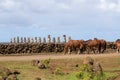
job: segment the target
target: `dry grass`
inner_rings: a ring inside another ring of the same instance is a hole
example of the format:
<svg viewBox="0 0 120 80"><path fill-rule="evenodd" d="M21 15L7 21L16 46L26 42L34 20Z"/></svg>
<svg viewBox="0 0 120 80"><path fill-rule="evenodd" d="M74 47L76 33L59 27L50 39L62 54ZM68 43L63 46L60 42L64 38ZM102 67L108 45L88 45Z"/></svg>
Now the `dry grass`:
<svg viewBox="0 0 120 80"><path fill-rule="evenodd" d="M46 69L37 69L39 68L31 65L31 61L0 61L0 64L12 70L16 69L20 71L21 74L17 77L21 80L33 80L37 77L43 78L41 79L44 80L68 80L69 77L69 80L78 80L75 77L74 72L75 74L78 70L79 72L79 66L82 65L83 57L82 59L80 58L71 58L67 59L53 59L51 60L48 68ZM100 62L102 66L104 71L113 73L118 74L120 73L120 56L107 57L107 56L105 57L94 57L92 58L96 61L94 62ZM65 75L57 75L57 76L53 74L56 68L60 68L61 70L64 74ZM79 65L77 68L76 65Z"/></svg>

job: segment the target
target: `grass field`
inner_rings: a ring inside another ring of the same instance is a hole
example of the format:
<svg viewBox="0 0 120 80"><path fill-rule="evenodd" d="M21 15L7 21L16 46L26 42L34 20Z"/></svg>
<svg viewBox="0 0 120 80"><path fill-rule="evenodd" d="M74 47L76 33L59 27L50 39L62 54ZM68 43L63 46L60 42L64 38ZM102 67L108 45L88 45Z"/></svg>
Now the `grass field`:
<svg viewBox="0 0 120 80"><path fill-rule="evenodd" d="M79 58L70 58L68 59L51 59L47 69L39 69L38 67L34 66L31 65L31 61L0 61L0 65L4 66L12 70L16 70L20 71L21 74L18 75L19 80L35 80L36 77L39 77L43 79L41 80L79 80L76 77L76 71L77 73L80 69L81 64L82 66L83 59ZM107 57L101 58L103 57L97 58L92 58L96 61L94 62L100 62L103 68L103 70L107 76L108 77L114 77L118 75L119 75L120 71L120 58L119 56L117 57ZM59 70L59 72L63 74L57 75L54 74L54 73L58 68ZM75 66L78 65L78 67Z"/></svg>

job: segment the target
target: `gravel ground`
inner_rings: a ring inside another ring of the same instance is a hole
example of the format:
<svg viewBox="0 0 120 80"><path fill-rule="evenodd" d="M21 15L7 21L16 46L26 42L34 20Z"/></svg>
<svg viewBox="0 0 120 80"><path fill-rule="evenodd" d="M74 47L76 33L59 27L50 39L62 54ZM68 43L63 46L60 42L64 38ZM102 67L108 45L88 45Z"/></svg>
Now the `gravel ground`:
<svg viewBox="0 0 120 80"><path fill-rule="evenodd" d="M89 56L93 58L95 58L99 57L97 58L102 57L120 57L120 54L116 53L111 53L107 54L109 53L106 53L102 54L83 54L77 55L79 54L72 54L70 55L66 54L68 55L58 54L53 54L49 55L51 54L45 55L22 55L24 56L18 55L20 56L16 55L12 55L8 56L10 55L4 56L1 55L0 57L0 61L23 61L27 60L27 61L31 60L36 59L42 60L50 58L51 59L62 59L75 58L81 58L81 59L86 57Z"/></svg>

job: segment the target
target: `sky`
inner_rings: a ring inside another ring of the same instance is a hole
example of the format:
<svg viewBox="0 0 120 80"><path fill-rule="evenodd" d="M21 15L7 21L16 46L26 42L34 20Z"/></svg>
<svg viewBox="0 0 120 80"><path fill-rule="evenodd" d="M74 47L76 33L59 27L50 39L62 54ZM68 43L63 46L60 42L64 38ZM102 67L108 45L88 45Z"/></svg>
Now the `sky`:
<svg viewBox="0 0 120 80"><path fill-rule="evenodd" d="M40 38L47 37L50 33L51 37L61 37L62 39L62 35L71 36L73 40L74 39L83 39L85 40L92 39L95 37L100 39L104 39L108 41L114 41L119 38L120 38L120 0L0 0L0 42L5 42L10 41L10 38L17 37L17 36L24 37L42 37Z"/></svg>

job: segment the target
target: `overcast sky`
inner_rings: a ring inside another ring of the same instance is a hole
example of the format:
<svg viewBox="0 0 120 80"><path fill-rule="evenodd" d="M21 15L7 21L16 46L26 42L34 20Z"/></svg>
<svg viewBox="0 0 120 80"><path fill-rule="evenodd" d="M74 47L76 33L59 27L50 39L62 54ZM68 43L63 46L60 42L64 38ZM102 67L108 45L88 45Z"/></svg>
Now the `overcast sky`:
<svg viewBox="0 0 120 80"><path fill-rule="evenodd" d="M55 37L60 36L61 38L63 34L65 34L72 37L72 39L83 39L87 40L88 39L92 39L95 37L102 39L102 38L107 40L109 41L113 41L119 38L120 38L120 0L0 0L0 41L8 41L11 39L10 38L18 36L23 37L36 37L34 36L41 37L47 37L48 33L49 35L50 33L51 37Z"/></svg>

